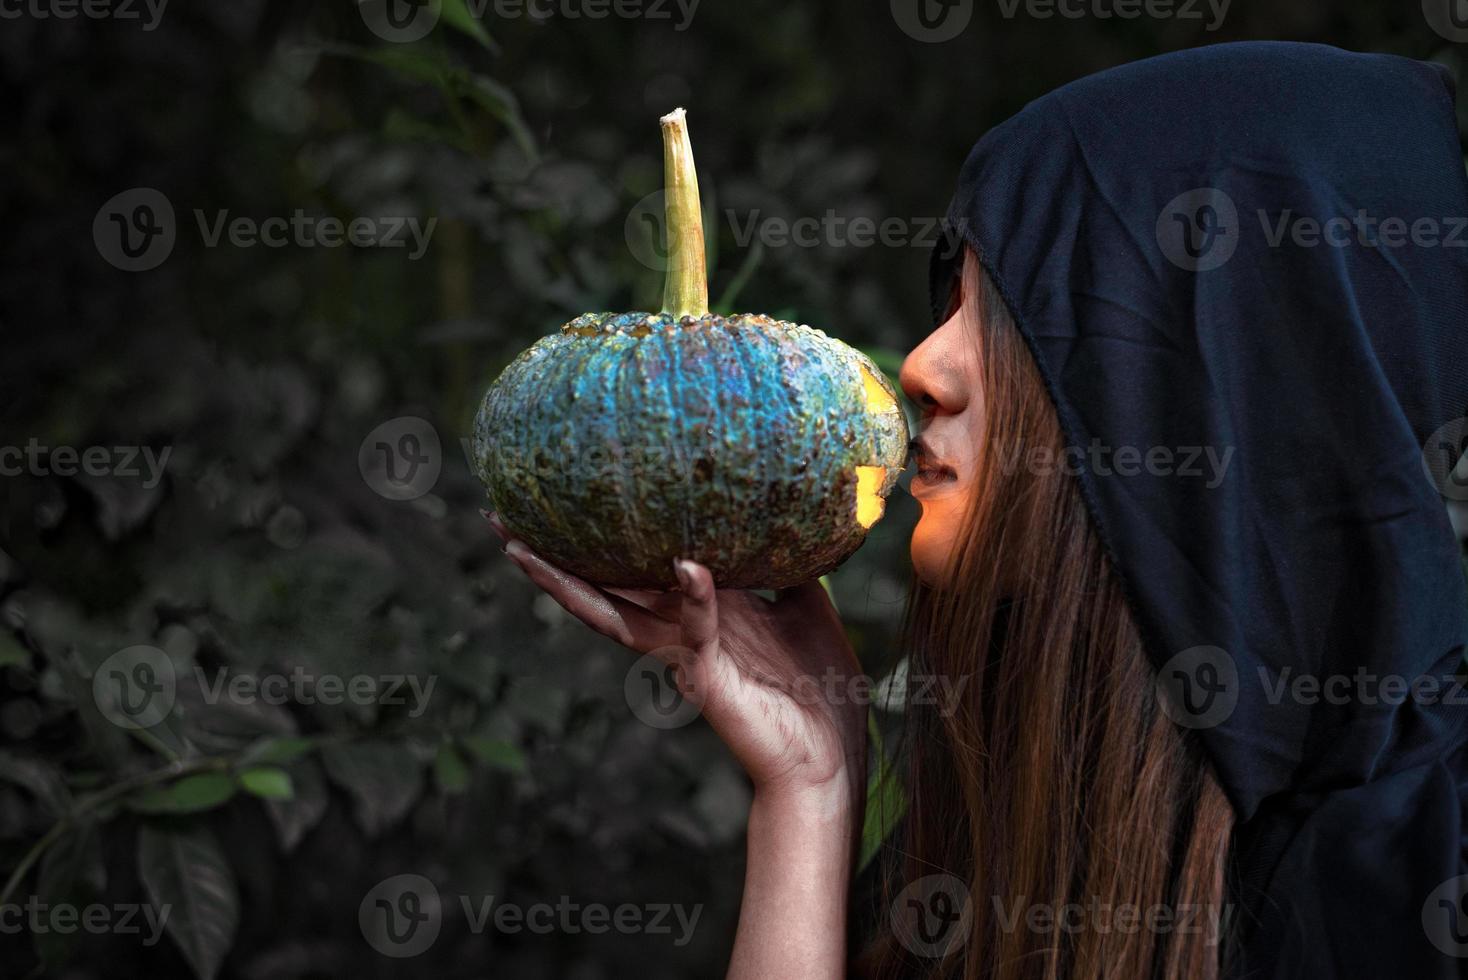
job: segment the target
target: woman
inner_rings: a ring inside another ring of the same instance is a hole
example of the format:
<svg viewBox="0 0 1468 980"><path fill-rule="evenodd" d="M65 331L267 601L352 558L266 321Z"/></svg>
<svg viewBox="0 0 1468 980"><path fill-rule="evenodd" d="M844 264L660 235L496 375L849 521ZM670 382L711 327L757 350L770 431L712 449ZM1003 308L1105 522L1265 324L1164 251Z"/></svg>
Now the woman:
<svg viewBox="0 0 1468 980"><path fill-rule="evenodd" d="M506 554L575 616L637 651L660 651L754 781L747 876L731 977L844 976L851 961L875 977L1454 977L1468 948L1463 802L1468 710L1450 696L1468 632L1463 578L1442 499L1423 469L1423 445L1468 408L1468 257L1448 240L1468 208L1450 84L1440 67L1301 44L1247 43L1176 53L1101 73L1052 92L985 136L967 159L932 268L937 328L905 360L901 387L924 414L911 490L923 507L912 541L911 673L949 679L950 702L912 707L908 814L894 848L887 914L866 950L847 950L846 907L865 776L864 707L790 696L796 677L860 673L830 602L814 582L770 600L716 589L704 567L678 561L680 593L602 591L552 568L510 538Z"/></svg>

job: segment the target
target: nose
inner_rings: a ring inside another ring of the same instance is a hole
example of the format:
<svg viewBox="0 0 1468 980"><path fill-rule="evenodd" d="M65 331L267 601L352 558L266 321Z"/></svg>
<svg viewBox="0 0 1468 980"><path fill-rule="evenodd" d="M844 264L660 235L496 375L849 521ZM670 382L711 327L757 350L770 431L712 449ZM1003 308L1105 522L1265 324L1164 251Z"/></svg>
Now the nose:
<svg viewBox="0 0 1468 980"><path fill-rule="evenodd" d="M935 414L958 414L967 407L969 394L964 367L967 359L973 356L960 321L959 312L955 311L948 321L935 330L904 359L899 376L899 383L909 399L920 407L925 417Z"/></svg>

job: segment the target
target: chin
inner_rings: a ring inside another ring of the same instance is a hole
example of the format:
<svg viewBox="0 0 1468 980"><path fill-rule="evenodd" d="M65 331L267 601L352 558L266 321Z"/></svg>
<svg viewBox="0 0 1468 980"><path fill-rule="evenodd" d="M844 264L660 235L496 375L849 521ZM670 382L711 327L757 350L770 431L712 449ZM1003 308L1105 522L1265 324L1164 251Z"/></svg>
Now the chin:
<svg viewBox="0 0 1468 980"><path fill-rule="evenodd" d="M914 574L919 581L930 587L940 587L945 577L945 570L950 559L954 542L953 536L944 532L939 522L927 517L926 513L914 529L910 544L910 555Z"/></svg>

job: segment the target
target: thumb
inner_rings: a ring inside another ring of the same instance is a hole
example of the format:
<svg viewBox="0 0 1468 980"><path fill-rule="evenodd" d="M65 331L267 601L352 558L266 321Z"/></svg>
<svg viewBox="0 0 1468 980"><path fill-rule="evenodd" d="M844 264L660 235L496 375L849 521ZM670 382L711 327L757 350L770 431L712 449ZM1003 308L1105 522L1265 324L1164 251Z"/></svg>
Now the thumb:
<svg viewBox="0 0 1468 980"><path fill-rule="evenodd" d="M666 658L673 667L675 682L682 696L703 711L708 705L708 693L723 672L720 667L718 604L711 574L707 568L698 563L682 559L674 559L674 570L681 589L681 608L679 614L680 646L670 649Z"/></svg>
<svg viewBox="0 0 1468 980"><path fill-rule="evenodd" d="M682 559L674 559L674 567L683 595L680 619L681 642L698 656L709 652L718 639L718 607L716 594L711 574L707 568L698 563Z"/></svg>

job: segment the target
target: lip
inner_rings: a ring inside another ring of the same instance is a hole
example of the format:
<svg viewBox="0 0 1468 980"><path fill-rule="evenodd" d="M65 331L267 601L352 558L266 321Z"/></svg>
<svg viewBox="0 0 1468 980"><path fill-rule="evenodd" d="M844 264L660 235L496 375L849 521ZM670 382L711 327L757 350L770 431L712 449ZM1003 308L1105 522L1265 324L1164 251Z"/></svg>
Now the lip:
<svg viewBox="0 0 1468 980"><path fill-rule="evenodd" d="M910 482L909 492L915 497L920 497L938 488L957 481L957 474L955 469L933 453L930 446L920 438L912 441L909 448L911 457L917 468Z"/></svg>

